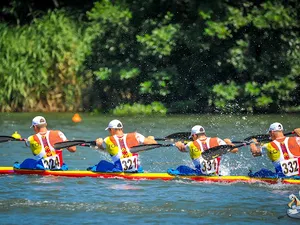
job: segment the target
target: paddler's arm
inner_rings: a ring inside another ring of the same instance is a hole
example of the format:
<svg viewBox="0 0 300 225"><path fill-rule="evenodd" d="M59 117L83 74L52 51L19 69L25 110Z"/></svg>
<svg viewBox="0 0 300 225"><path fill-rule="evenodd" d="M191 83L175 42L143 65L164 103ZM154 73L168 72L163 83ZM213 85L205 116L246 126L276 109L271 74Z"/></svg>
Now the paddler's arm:
<svg viewBox="0 0 300 225"><path fill-rule="evenodd" d="M232 143L230 139L226 138L225 140L224 138L224 141L226 144L227 145L235 146L236 145ZM230 151L232 153L237 153L238 152L238 148L235 148Z"/></svg>
<svg viewBox="0 0 300 225"><path fill-rule="evenodd" d="M296 198L292 198L291 202L289 203L288 204L289 208L292 208L293 203L294 205L295 199Z"/></svg>
<svg viewBox="0 0 300 225"><path fill-rule="evenodd" d="M176 148L177 147L179 151L183 152L187 152L186 147L186 145L182 142L179 141L175 143Z"/></svg>
<svg viewBox="0 0 300 225"><path fill-rule="evenodd" d="M96 147L97 145L98 149L103 150L105 150L105 147L103 146L104 142L103 138L99 138L97 139L96 140Z"/></svg>
<svg viewBox="0 0 300 225"><path fill-rule="evenodd" d="M154 136L147 136L149 137L145 137L144 142L144 144L157 144L157 141L155 141Z"/></svg>
<svg viewBox="0 0 300 225"><path fill-rule="evenodd" d="M262 154L262 149L260 145L259 144L256 139L252 139L250 142L250 150L252 154L254 157L261 156Z"/></svg>
<svg viewBox="0 0 300 225"><path fill-rule="evenodd" d="M294 129L295 134L299 137L300 137L300 128L295 128L297 129Z"/></svg>
<svg viewBox="0 0 300 225"><path fill-rule="evenodd" d="M76 146L71 146L73 147L69 147L66 149L70 152L76 152Z"/></svg>
<svg viewBox="0 0 300 225"><path fill-rule="evenodd" d="M58 134L62 141L68 141L67 137L65 135L62 131L58 131ZM67 148L66 149L70 152L76 152L76 146L72 146Z"/></svg>

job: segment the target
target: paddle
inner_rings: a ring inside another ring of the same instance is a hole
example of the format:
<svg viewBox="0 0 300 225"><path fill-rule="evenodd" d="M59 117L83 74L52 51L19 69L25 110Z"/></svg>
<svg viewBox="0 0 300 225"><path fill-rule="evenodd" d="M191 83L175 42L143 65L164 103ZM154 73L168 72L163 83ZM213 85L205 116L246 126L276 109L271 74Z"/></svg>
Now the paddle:
<svg viewBox="0 0 300 225"><path fill-rule="evenodd" d="M12 141L26 141L26 139L20 138L21 139L17 139L11 136L0 136L0 143Z"/></svg>
<svg viewBox="0 0 300 225"><path fill-rule="evenodd" d="M171 147L176 145L174 144L146 144L144 145L140 145L131 147L130 150L131 153L135 153L143 151L145 151L157 148L164 147Z"/></svg>
<svg viewBox="0 0 300 225"><path fill-rule="evenodd" d="M258 142L264 142L271 141L270 136L269 134L259 134L261 135L256 135L250 136L244 139L244 141L248 142L253 139L255 138ZM285 136L290 135L295 133L294 131L290 131L292 132L284 133Z"/></svg>
<svg viewBox="0 0 300 225"><path fill-rule="evenodd" d="M156 141L168 141L183 140L189 140L190 132L176 132L178 133L174 133L167 136L163 138L155 138Z"/></svg>
<svg viewBox="0 0 300 225"><path fill-rule="evenodd" d="M71 140L73 141L58 142L54 144L54 148L56 149L69 148L67 147L77 146L75 145L83 146L87 147L96 146L96 142L94 141L75 140Z"/></svg>
<svg viewBox="0 0 300 225"><path fill-rule="evenodd" d="M234 146L228 145L222 145L210 148L206 150L202 153L202 157L206 160L210 160L218 157L229 152L235 148L237 148L251 144L249 143L251 142L246 142L239 145Z"/></svg>
<svg viewBox="0 0 300 225"><path fill-rule="evenodd" d="M95 141L74 140L73 140L72 141L58 142L54 144L54 148L57 149L66 148L78 145L82 146L86 146L88 147L92 146L96 146L96 145ZM184 140L188 140L189 138L190 133L188 132L178 132L169 135L163 138L155 138L156 141L167 141ZM135 150L135 147L140 147L136 150L137 151L142 151L138 149L144 149L143 151L155 148L162 147L168 147L159 144L151 146L143 145L140 146L144 146L146 147L135 146L134 148Z"/></svg>
<svg viewBox="0 0 300 225"><path fill-rule="evenodd" d="M202 157L207 160L210 160L218 157L229 152L235 148L238 148L243 146L250 145L251 142L249 141L255 138L258 142L269 142L271 141L270 136L269 134L259 134L261 135L256 135L250 136L244 139L244 141L232 141L232 143L237 143L241 145L232 146L230 145L222 145L211 148L207 150L202 153ZM288 135L296 133L293 130L292 132L284 133L285 136Z"/></svg>
<svg viewBox="0 0 300 225"><path fill-rule="evenodd" d="M285 218L283 217L287 216L287 214L279 216L276 218L280 219Z"/></svg>

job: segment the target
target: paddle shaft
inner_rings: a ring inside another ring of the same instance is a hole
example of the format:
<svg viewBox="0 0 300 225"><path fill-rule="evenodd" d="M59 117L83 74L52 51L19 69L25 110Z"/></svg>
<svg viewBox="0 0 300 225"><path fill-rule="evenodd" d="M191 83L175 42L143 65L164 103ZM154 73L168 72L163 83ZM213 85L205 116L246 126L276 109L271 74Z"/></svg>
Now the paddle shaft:
<svg viewBox="0 0 300 225"><path fill-rule="evenodd" d="M229 145L222 145L214 147L211 148L206 150L202 153L202 157L206 160L210 160L216 158L225 154L236 148L242 147L250 144L250 142L246 143L241 143L243 144L233 146Z"/></svg>
<svg viewBox="0 0 300 225"><path fill-rule="evenodd" d="M74 140L70 141L58 142L54 144L54 148L56 149L69 148L67 147L80 146L87 147L96 146L96 142L94 141L77 140Z"/></svg>
<svg viewBox="0 0 300 225"><path fill-rule="evenodd" d="M220 156L229 152L235 148L244 147L242 146L250 145L252 142L250 140L257 137L260 137L261 141L260 139L259 142L264 140L267 141L267 137L269 140L270 136L266 134L262 135L258 135L249 137L244 139L244 141L234 141L231 143L237 143L241 145L229 146L231 145L222 145L211 148L203 152L202 155L206 160L212 159ZM292 132L284 133L284 135L288 135L296 133L293 130ZM269 142L271 141L270 139Z"/></svg>
<svg viewBox="0 0 300 225"><path fill-rule="evenodd" d="M0 143L12 141L25 141L28 140L23 138L17 139L11 136L0 136Z"/></svg>
<svg viewBox="0 0 300 225"><path fill-rule="evenodd" d="M171 147L176 145L174 144L146 144L144 145L139 145L131 147L130 150L131 153L135 153L143 151L151 150L156 148L165 147Z"/></svg>
<svg viewBox="0 0 300 225"><path fill-rule="evenodd" d="M173 142L177 140L189 140L190 132L176 132L178 133L174 133L167 136L163 138L155 138L156 141L171 141Z"/></svg>
<svg viewBox="0 0 300 225"><path fill-rule="evenodd" d="M286 216L288 215L286 214L284 215L282 215L277 218L280 219L281 219L285 217Z"/></svg>
<svg viewBox="0 0 300 225"><path fill-rule="evenodd" d="M250 136L244 139L244 141L249 141L253 139L257 139L258 142L262 142L271 141L270 136L269 134L259 134L261 135L256 135ZM296 133L293 131L285 133L284 134L285 136L290 135Z"/></svg>

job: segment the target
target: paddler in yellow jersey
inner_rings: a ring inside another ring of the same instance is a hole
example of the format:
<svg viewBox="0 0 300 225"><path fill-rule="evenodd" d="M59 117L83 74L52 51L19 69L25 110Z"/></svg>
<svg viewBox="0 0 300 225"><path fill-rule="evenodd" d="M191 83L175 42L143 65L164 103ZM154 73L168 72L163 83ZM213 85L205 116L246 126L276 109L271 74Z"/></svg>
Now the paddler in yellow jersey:
<svg viewBox="0 0 300 225"><path fill-rule="evenodd" d="M53 146L56 142L67 141L66 137L61 131L57 130L47 130L47 123L45 118L41 116L37 116L33 118L31 127L34 130L35 134L27 138L26 144L30 147L32 152L35 157L34 159L29 158L24 160L21 164L15 163L14 167L20 169L32 169L55 170L67 170L68 168L66 164L64 164L62 154L62 149L56 151ZM71 152L75 152L77 147L73 146L66 149Z"/></svg>
<svg viewBox="0 0 300 225"><path fill-rule="evenodd" d="M272 162L275 168L275 173L272 171L264 168L257 172L253 174L251 170L248 176L257 177L291 177L300 176L300 128L295 129L294 132L297 136L291 137L286 137L283 132L284 131L282 123L275 122L270 125L268 132L272 141L261 146L255 139L252 140L250 146L250 151L254 157L260 156L266 153L268 157Z"/></svg>
<svg viewBox="0 0 300 225"><path fill-rule="evenodd" d="M221 157L216 158L208 161L204 159L201 155L207 149L221 145L233 145L229 139L223 140L217 137L207 137L204 128L200 125L195 125L191 130L191 134L189 138L192 138L193 141L191 141L186 144L180 141L175 143L175 145L179 151L184 152L189 152L191 158L195 167L195 169L189 167L184 165L180 166L176 169L168 169L167 173L174 175L215 175L219 174L219 169ZM230 151L233 153L235 153L239 150L236 148Z"/></svg>
<svg viewBox="0 0 300 225"><path fill-rule="evenodd" d="M130 152L130 148L137 145L142 144L156 144L157 142L155 141L153 136L146 137L141 134L136 132L130 133L123 133L123 125L120 121L115 119L109 122L108 127L104 130L108 130L110 136L106 137L105 139L99 138L96 140L96 144L99 149L108 152L110 155L113 163L109 162L105 160L102 160L96 165L87 169L90 170L100 172L143 172L142 168L139 164L138 158L138 154L133 154Z"/></svg>

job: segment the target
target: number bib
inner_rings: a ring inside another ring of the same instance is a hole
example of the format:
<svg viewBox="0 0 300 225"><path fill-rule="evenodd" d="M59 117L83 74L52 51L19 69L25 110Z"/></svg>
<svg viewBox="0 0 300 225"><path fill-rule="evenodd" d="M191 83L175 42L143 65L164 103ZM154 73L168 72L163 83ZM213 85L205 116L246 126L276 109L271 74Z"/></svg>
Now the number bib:
<svg viewBox="0 0 300 225"><path fill-rule="evenodd" d="M292 158L294 159L285 160L280 162L281 168L282 168L282 172L287 176L290 176L299 175L299 165L298 158Z"/></svg>
<svg viewBox="0 0 300 225"><path fill-rule="evenodd" d="M56 169L61 169L60 164L59 156L57 155L53 156L52 156L44 158L41 159L45 169L51 170Z"/></svg>
<svg viewBox="0 0 300 225"><path fill-rule="evenodd" d="M133 156L129 157L120 159L123 170L123 171L130 172L136 172L138 169L138 160L137 156Z"/></svg>
<svg viewBox="0 0 300 225"><path fill-rule="evenodd" d="M203 159L204 158L200 158L200 165L201 171L203 174L207 174L207 175L209 174L216 173L218 168L218 162L217 158L213 159L208 161Z"/></svg>

